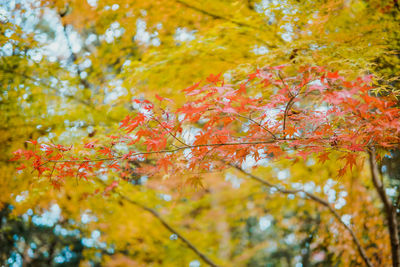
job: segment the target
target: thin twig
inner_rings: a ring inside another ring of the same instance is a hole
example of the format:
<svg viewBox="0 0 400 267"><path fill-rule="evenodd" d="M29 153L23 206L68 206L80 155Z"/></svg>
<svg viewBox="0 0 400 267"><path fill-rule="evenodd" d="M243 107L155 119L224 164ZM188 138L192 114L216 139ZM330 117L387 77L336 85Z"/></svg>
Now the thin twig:
<svg viewBox="0 0 400 267"><path fill-rule="evenodd" d="M240 114L235 114L238 116L242 118L244 118L259 126L261 128L267 132L275 139L277 139L276 135L262 125L256 121L250 118Z"/></svg>
<svg viewBox="0 0 400 267"><path fill-rule="evenodd" d="M291 92L288 85L286 83L281 75L279 69L277 73L277 74L279 78L282 82L284 86L285 86L288 91L290 97L294 97L294 96Z"/></svg>
<svg viewBox="0 0 400 267"><path fill-rule="evenodd" d="M295 96L292 96L289 100L286 106L284 111L283 126L283 135L284 135L283 139L286 139L286 132L285 134L286 128L287 114L290 107L291 107L293 100L294 102Z"/></svg>
<svg viewBox="0 0 400 267"><path fill-rule="evenodd" d="M186 143L181 140L174 134L161 123L158 119L153 116L152 118L162 127L176 140L180 143L185 146L189 146ZM178 146L177 148L179 148Z"/></svg>

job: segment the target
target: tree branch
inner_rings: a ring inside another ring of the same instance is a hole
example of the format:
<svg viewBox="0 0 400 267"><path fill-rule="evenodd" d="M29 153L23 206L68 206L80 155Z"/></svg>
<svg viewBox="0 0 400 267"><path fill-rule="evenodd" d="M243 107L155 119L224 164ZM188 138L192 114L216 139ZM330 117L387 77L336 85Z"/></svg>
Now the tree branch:
<svg viewBox="0 0 400 267"><path fill-rule="evenodd" d="M163 219L159 213L153 209L146 206L136 201L129 198L129 197L125 196L120 193L116 192L121 198L122 199L148 212L154 217L169 231L173 234L174 234L191 250L197 255L205 262L209 265L213 267L217 267L219 266L215 263L204 254L194 245L168 223L167 223L165 219ZM98 180L100 182L105 186L107 186L104 181Z"/></svg>
<svg viewBox="0 0 400 267"><path fill-rule="evenodd" d="M229 146L252 145L260 145L265 144L265 145L277 143L280 141L292 141L301 140L301 138L285 139L276 138L278 139L245 142L236 142L218 143L204 144L194 145L190 145L179 147L172 149L170 149L155 151L139 152L130 154L129 157L143 155L155 154L172 153L180 151L186 149L198 148L203 147L211 147L209 148L218 147ZM66 160L49 160L43 163L42 165L46 164L50 162L89 162L108 161L124 159L125 156L118 155L112 157L104 158L86 159L82 160L78 159ZM313 145L308 145L308 147L313 147Z"/></svg>
<svg viewBox="0 0 400 267"><path fill-rule="evenodd" d="M57 89L50 85L40 79L36 79L24 73L20 73L13 71L12 71L5 69L1 69L1 71L3 71L7 73L20 76L35 83L37 83L44 87L45 87L55 92L57 96L60 96L68 98L76 101L77 102L89 107L93 108L93 106L89 103L81 99L80 99L73 95L65 94L61 94Z"/></svg>
<svg viewBox="0 0 400 267"><path fill-rule="evenodd" d="M195 11L216 19L227 21L238 26L243 27L244 27L255 30L259 32L266 32L262 28L251 25L244 22L238 21L234 19L210 12L204 9L200 8L181 0L175 0L175 2ZM273 44L269 43L268 43L264 40L258 38L258 37L254 36L253 38L256 39L271 48L277 48L277 46ZM277 35L279 41L283 41L282 40L279 35L278 37Z"/></svg>
<svg viewBox="0 0 400 267"><path fill-rule="evenodd" d="M361 244L355 233L351 227L342 221L341 217L337 211L325 200L317 196L302 189L292 190L283 188L282 186L273 184L244 170L240 167L233 164L228 164L251 179L271 188L275 188L278 191L285 194L294 194L302 192L310 199L318 203L319 204L324 206L330 211L340 224L342 224L352 237L353 241L356 246L358 251L364 262L368 267L374 266L367 256L365 251L361 245Z"/></svg>
<svg viewBox="0 0 400 267"><path fill-rule="evenodd" d="M391 246L392 256L392 267L400 267L400 252L399 237L398 224L396 214L396 207L394 207L391 201L388 197L385 190L384 186L380 178L380 175L377 164L375 147L371 147L369 151L369 159L371 172L371 176L374 187L378 194L380 199L384 206L384 210L388 225L389 234Z"/></svg>
<svg viewBox="0 0 400 267"><path fill-rule="evenodd" d="M228 21L238 26L250 28L256 30L260 30L260 28L254 26L249 24L232 19L218 14L212 13L208 11L195 6L188 3L184 1L180 0L176 0L174 1L188 8L196 11L203 14L211 17L215 19L218 19Z"/></svg>
<svg viewBox="0 0 400 267"><path fill-rule="evenodd" d="M68 94L62 93L56 88L47 83L41 79L37 79L24 73L21 73L4 69L0 69L0 70L10 74L17 75L22 77L35 83L37 83L44 87L53 91L56 96L60 97L64 97L71 100L76 102L82 104L87 107L98 113L101 113L102 116L105 116L112 121L119 121L119 119L113 117L108 114L104 114L104 112L99 111L93 104L87 101L83 100L76 96L72 94Z"/></svg>

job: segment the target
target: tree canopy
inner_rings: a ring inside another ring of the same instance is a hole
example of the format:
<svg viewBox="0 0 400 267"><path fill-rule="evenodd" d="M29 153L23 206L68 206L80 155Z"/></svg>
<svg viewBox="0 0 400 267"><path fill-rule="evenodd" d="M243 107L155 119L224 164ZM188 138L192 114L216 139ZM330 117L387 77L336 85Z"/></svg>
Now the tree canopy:
<svg viewBox="0 0 400 267"><path fill-rule="evenodd" d="M3 264L15 266L204 266L400 266L400 249L398 228L400 115L399 102L399 26L400 9L397 1L332 0L324 1L183 1L132 1L90 0L18 1L4 1L0 7L1 152L0 161L0 257Z"/></svg>

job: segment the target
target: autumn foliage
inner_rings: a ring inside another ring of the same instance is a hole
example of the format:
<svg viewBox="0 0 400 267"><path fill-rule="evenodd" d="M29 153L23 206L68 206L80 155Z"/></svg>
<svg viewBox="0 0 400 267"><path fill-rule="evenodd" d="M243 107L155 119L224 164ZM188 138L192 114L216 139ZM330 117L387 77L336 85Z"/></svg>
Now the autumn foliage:
<svg viewBox="0 0 400 267"><path fill-rule="evenodd" d="M330 155L339 153L336 179L343 177L347 171L351 172L355 166L362 163L366 152L376 158L376 149L393 149L399 147L400 115L395 94L378 95L373 85L373 77L369 75L349 81L335 72L331 72L322 67L302 67L298 70L287 66L277 66L258 69L239 84L229 84L224 81L220 74L207 77L205 81L196 83L182 91L188 99L183 106L174 107L172 100L156 95L157 103L153 103L147 100L133 99L136 111L126 116L119 124L120 131L108 136L104 141L90 140L81 146L75 147L29 141L33 146L32 150L17 150L12 160L29 159L39 176L45 175L52 185L59 188L66 179L88 180L100 173L115 172L122 179L128 179L134 172L158 177L162 172L169 176L176 174L196 172L209 172L233 166L241 170L249 156L255 160L254 167L266 160L290 159L296 162L301 158L305 160L312 156L317 158L321 164L330 159ZM353 235L353 241L357 244L360 255L366 265L373 266L358 241ZM104 189L104 195L118 186L118 181L114 181ZM247 93L248 87L257 87L261 94L253 96ZM328 203L311 194L307 196L330 208ZM202 186L201 179L187 180L195 186ZM144 162L136 168L131 167L130 162ZM17 170L21 170L26 166L22 165Z"/></svg>
<svg viewBox="0 0 400 267"><path fill-rule="evenodd" d="M0 7L0 266L205 266L400 266L399 220L400 216L400 124L399 89L400 65L399 2L391 0L281 0L158 0L154 1L112 0L4 0Z"/></svg>
<svg viewBox="0 0 400 267"><path fill-rule="evenodd" d="M34 149L30 150L16 150L14 160L18 160L22 157L33 162L32 165L39 175L47 175L50 181L56 185L69 177L87 178L103 167L121 173L122 178L129 176L129 162L157 159L151 166L156 169L174 173L186 171L209 171L227 164L242 165L250 155L257 161L265 159L278 159L283 156L296 160L299 156L305 159L314 153L322 164L329 159L329 153L341 151L340 161L344 164L338 170L338 178L357 164L357 159L373 147L387 149L397 148L399 144L400 116L395 94L380 96L374 91L371 76L360 77L352 81L347 81L336 72L330 72L321 67L304 67L299 70L292 70L293 76L283 75L288 66L259 68L240 84L226 84L220 75L210 75L203 83L199 82L183 90L189 100L182 107L174 107L171 100L157 95L158 102L152 103L147 100L133 99L137 111L126 116L118 126L123 130L108 136L109 141L90 140L79 147L65 146L48 143L39 144L35 141L29 141ZM260 87L262 94L253 96L247 94L247 87ZM186 133L191 138L185 138Z"/></svg>

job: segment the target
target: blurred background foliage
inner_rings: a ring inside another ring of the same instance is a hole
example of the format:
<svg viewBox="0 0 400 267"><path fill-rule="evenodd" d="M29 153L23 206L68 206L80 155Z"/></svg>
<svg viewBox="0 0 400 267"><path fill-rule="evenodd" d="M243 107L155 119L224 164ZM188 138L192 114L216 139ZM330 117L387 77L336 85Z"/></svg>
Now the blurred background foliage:
<svg viewBox="0 0 400 267"><path fill-rule="evenodd" d="M349 235L327 210L297 195L283 194L253 182L234 170L198 175L183 175L180 180L160 179L138 175L119 183L117 193L95 194L96 190L104 191L104 185L95 179L83 180L66 179L58 190L46 177L39 178L29 172L16 171L14 163L9 162L13 151L27 146L26 140L36 139L69 145L90 137L101 138L118 128L118 121L134 110L131 98L147 98L154 100L155 93L171 98L178 104L186 101L181 90L211 74L223 73L226 82L235 82L245 78L244 74L259 67L286 64L301 66L306 64L326 66L349 78L368 73L375 74L382 92L398 87L400 34L399 29L400 10L397 1L382 0L335 0L307 1L243 0L237 1L215 0L159 0L155 1L107 0L0 0L0 259L5 266L204 266L201 260L165 229L151 214L121 198L123 194L157 211L206 254L223 266L359 266L361 261ZM377 266L386 266L389 262L388 236L376 196L369 193L370 184L369 173L361 162L353 172L337 181L334 171L341 162L337 157L322 164L311 158L294 164L284 161L270 162L251 171L269 181L290 188L305 187L327 200L343 215L342 219L353 225L367 252ZM397 204L400 156L397 150L385 157L381 169L388 184L388 193ZM108 183L119 176L115 174L99 178ZM199 179L202 186L192 187L194 179ZM263 94L255 87L249 94Z"/></svg>

